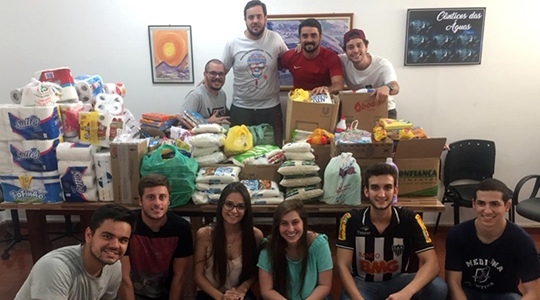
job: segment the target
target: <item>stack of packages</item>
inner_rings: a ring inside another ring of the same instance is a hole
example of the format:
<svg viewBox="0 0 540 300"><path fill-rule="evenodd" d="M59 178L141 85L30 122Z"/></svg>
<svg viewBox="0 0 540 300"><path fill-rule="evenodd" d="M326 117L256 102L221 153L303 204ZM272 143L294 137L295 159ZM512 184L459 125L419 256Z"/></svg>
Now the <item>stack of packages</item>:
<svg viewBox="0 0 540 300"><path fill-rule="evenodd" d="M140 121L141 125L141 129L149 128L156 129L161 131L165 131L176 125L178 121L177 120L175 115L171 115L158 113L143 113Z"/></svg>
<svg viewBox="0 0 540 300"><path fill-rule="evenodd" d="M251 198L251 203L255 205L268 204L278 204L283 202L284 198L283 194L279 191L279 187L277 183L273 181L269 180L258 180L241 180L241 182L247 189L250 194Z"/></svg>
<svg viewBox="0 0 540 300"><path fill-rule="evenodd" d="M312 152L311 145L305 142L288 143L282 147L287 160L282 163L278 171L284 177L279 184L286 188L285 200L289 200L298 199L306 202L314 200L323 195L324 191L320 187L321 179L318 172L320 168L314 161L315 158Z"/></svg>
<svg viewBox="0 0 540 300"><path fill-rule="evenodd" d="M186 110L181 114L177 116L177 120L181 123L181 125L188 129L191 129L196 127L197 125L208 124L208 123L204 117L197 112L195 112L191 110Z"/></svg>
<svg viewBox="0 0 540 300"><path fill-rule="evenodd" d="M226 137L224 134L225 130L220 124L202 124L194 127L192 131L195 135L189 137L188 142L192 146L191 153L192 156L198 164L202 165L209 164L216 164L225 161L227 158L221 148L224 145Z"/></svg>
<svg viewBox="0 0 540 300"><path fill-rule="evenodd" d="M94 156L98 150L97 146L85 144L64 142L57 147L58 169L65 199L68 202L97 201L98 199L94 162Z"/></svg>
<svg viewBox="0 0 540 300"><path fill-rule="evenodd" d="M230 183L239 181L240 168L235 166L229 167L201 167L197 173L196 182L196 191L193 193L192 198L193 202L198 205L203 204L217 204L219 200L221 193L226 186Z"/></svg>

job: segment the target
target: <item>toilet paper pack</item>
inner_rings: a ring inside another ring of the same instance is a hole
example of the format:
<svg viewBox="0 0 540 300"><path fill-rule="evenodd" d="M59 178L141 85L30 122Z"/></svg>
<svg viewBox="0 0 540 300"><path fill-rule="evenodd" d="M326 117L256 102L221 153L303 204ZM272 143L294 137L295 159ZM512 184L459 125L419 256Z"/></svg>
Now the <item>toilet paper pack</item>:
<svg viewBox="0 0 540 300"><path fill-rule="evenodd" d="M72 166L67 169L60 177L64 193L65 201L70 202L97 201L97 188L95 182L95 178L93 174L88 176L86 167L80 167Z"/></svg>
<svg viewBox="0 0 540 300"><path fill-rule="evenodd" d="M67 142L63 142L58 145L57 150L57 156L58 160L81 161L88 162L92 163L94 155L99 149L99 147L94 145L88 144Z"/></svg>
<svg viewBox="0 0 540 300"><path fill-rule="evenodd" d="M60 103L59 106L61 114L61 117L63 128L64 137L69 138L77 137L79 133L79 121L78 116L80 112L84 110L84 105L82 102L78 101L74 103Z"/></svg>
<svg viewBox="0 0 540 300"><path fill-rule="evenodd" d="M104 84L102 78L97 75L92 76L90 75L82 75L74 78L75 82L75 87L77 91L80 102L81 101L84 103L94 103L96 98L98 94L105 92L104 88Z"/></svg>
<svg viewBox="0 0 540 300"><path fill-rule="evenodd" d="M17 140L40 140L57 139L63 137L62 126L59 110L57 106L47 106L25 107L13 104L7 104L5 105L0 105L0 135L0 140L4 141Z"/></svg>
<svg viewBox="0 0 540 300"><path fill-rule="evenodd" d="M48 172L57 170L57 165L56 148L59 143L59 139L47 140L42 141L38 140L29 140L8 142L11 156L14 165L19 167L26 171Z"/></svg>
<svg viewBox="0 0 540 300"><path fill-rule="evenodd" d="M110 143L121 131L123 127L123 116L114 116L92 112L83 112L79 114L79 138L81 143L88 143L108 148Z"/></svg>
<svg viewBox="0 0 540 300"><path fill-rule="evenodd" d="M114 201L114 197L113 190L111 162L111 156L109 151L105 152L99 152L94 155L95 168L95 172L97 181L98 199L101 201Z"/></svg>
<svg viewBox="0 0 540 300"><path fill-rule="evenodd" d="M73 77L69 68L65 67L61 68L43 70L35 72L35 78L43 82L51 82L55 83L59 85L63 88L63 92L61 96L59 101L67 102L72 101L79 101Z"/></svg>
<svg viewBox="0 0 540 300"><path fill-rule="evenodd" d="M25 203L54 203L63 201L63 196L62 189L60 184L59 175L51 176L14 175L4 175L0 177L0 181L2 186L4 198L6 202Z"/></svg>

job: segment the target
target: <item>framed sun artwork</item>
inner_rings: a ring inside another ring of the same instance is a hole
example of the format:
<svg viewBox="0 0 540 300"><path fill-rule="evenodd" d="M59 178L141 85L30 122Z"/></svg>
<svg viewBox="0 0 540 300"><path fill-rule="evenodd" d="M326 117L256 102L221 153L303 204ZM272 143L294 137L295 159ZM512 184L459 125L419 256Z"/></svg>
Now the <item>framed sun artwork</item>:
<svg viewBox="0 0 540 300"><path fill-rule="evenodd" d="M193 68L193 57L191 31L191 26L187 25L149 25L148 29L150 49L152 77L153 83L194 83Z"/></svg>

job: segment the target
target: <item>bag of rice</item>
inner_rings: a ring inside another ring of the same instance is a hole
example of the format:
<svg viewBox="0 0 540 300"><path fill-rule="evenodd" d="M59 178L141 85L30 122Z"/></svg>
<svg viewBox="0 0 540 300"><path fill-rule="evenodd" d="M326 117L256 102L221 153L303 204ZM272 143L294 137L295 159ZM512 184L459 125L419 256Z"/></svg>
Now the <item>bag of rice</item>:
<svg viewBox="0 0 540 300"><path fill-rule="evenodd" d="M241 180L240 182L245 186L250 194L252 199L261 198L276 197L280 196L279 187L277 183L273 181L269 180Z"/></svg>
<svg viewBox="0 0 540 300"><path fill-rule="evenodd" d="M196 190L209 193L212 194L221 194L223 190L227 185L228 184L212 184L200 182L197 182L196 185Z"/></svg>
<svg viewBox="0 0 540 300"><path fill-rule="evenodd" d="M312 161L292 160L288 160L283 162L280 167L277 171L282 175L297 175L314 174L318 172L320 168L316 163Z"/></svg>
<svg viewBox="0 0 540 300"><path fill-rule="evenodd" d="M211 154L202 156L194 157L194 160L200 165L217 164L222 162L226 160L227 158L223 152L219 151Z"/></svg>
<svg viewBox="0 0 540 300"><path fill-rule="evenodd" d="M207 133L201 133L203 134L198 134L190 137L189 142L193 147L197 147L202 148L206 147L219 146L217 147L223 146L226 138L227 137L223 134Z"/></svg>
<svg viewBox="0 0 540 300"><path fill-rule="evenodd" d="M221 125L217 124L201 124L197 125L191 130L192 132L197 134L206 133L224 133L227 131Z"/></svg>
<svg viewBox="0 0 540 300"><path fill-rule="evenodd" d="M305 142L295 142L291 143L288 143L283 146L282 149L285 152L310 152L311 150L311 146L309 143Z"/></svg>
<svg viewBox="0 0 540 300"><path fill-rule="evenodd" d="M204 192L199 191L195 191L192 196L192 201L193 199L194 204L198 205L209 204L217 204L219 200L220 196L220 194L212 194Z"/></svg>
<svg viewBox="0 0 540 300"><path fill-rule="evenodd" d="M314 154L310 152L285 152L285 156L287 160L314 160L315 158Z"/></svg>
<svg viewBox="0 0 540 300"><path fill-rule="evenodd" d="M285 200L300 200L305 202L310 200L314 200L324 194L323 190L316 186L306 186L308 187L288 188L286 193L285 196Z"/></svg>
<svg viewBox="0 0 540 300"><path fill-rule="evenodd" d="M319 184L321 182L321 178L316 174L311 174L309 175L304 175L306 176L298 175L294 175L284 176L280 183L280 185L284 186L285 187L302 187Z"/></svg>
<svg viewBox="0 0 540 300"><path fill-rule="evenodd" d="M238 176L240 172L240 168L235 166L229 167L201 167L197 174L196 182L211 183L216 184L227 184L233 182L238 182Z"/></svg>

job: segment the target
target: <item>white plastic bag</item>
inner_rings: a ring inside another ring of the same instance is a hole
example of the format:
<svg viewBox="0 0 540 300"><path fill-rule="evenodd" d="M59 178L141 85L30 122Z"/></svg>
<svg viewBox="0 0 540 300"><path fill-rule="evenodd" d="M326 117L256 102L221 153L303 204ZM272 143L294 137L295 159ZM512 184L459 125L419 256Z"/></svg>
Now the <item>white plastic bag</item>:
<svg viewBox="0 0 540 300"><path fill-rule="evenodd" d="M360 205L361 201L361 171L355 159L350 152L345 152L337 156L332 158L325 169L324 178L324 187L323 185L324 195L322 201L328 204Z"/></svg>

